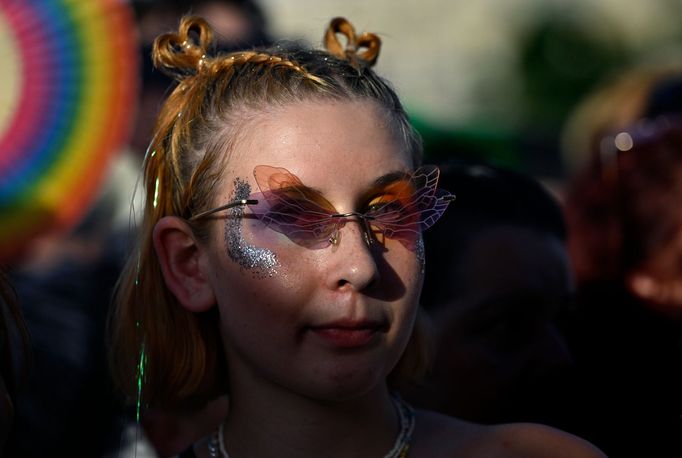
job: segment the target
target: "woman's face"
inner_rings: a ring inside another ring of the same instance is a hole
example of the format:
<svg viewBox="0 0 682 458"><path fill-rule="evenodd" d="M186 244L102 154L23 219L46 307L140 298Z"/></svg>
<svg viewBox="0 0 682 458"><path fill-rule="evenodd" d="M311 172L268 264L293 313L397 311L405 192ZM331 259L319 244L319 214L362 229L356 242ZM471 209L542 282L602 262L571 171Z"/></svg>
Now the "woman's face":
<svg viewBox="0 0 682 458"><path fill-rule="evenodd" d="M423 253L420 236L412 247L397 240L379 237L368 245L363 224L355 217L348 218L339 230L336 244L322 238L320 246L311 246L270 228L250 214L254 208L238 207L214 222L208 248L210 280L220 310L222 335L227 356L231 387L242 382L251 386L260 382L269 383L319 399L342 399L364 394L381 384L400 358L412 331L422 279ZM357 212L364 213L386 186L387 177L412 171L412 160L375 106L368 102L303 102L257 114L241 130L214 201L216 206L259 193L273 171L268 168L258 168L264 177L260 187L254 176L254 168L263 165L285 169L299 179L307 196L322 197L339 213Z"/></svg>

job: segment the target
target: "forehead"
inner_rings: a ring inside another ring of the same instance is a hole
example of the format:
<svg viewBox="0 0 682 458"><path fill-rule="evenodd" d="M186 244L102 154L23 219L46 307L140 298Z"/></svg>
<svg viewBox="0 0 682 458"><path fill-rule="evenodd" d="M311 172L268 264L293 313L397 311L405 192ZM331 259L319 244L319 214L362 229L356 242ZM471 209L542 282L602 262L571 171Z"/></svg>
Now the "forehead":
<svg viewBox="0 0 682 458"><path fill-rule="evenodd" d="M411 170L411 158L404 145L389 125L385 116L373 102L364 101L342 102L318 101L305 101L259 112L243 124L227 165L226 176L228 182L237 177L253 181L253 168L258 165L268 165L285 168L300 178L304 184L325 191L333 192L336 186L360 187L387 173Z"/></svg>

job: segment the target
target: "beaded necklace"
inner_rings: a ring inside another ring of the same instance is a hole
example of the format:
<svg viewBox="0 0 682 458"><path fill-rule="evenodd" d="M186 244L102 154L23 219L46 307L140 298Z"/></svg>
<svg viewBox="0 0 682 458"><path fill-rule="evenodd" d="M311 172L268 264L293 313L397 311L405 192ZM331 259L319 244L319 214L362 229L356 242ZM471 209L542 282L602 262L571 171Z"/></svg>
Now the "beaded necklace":
<svg viewBox="0 0 682 458"><path fill-rule="evenodd" d="M400 426L400 430L392 449L382 458L407 458L409 454L410 443L415 424L415 417L413 409L397 395L392 395L391 399L399 417ZM224 421L214 434L208 444L209 454L210 458L230 458L224 443Z"/></svg>

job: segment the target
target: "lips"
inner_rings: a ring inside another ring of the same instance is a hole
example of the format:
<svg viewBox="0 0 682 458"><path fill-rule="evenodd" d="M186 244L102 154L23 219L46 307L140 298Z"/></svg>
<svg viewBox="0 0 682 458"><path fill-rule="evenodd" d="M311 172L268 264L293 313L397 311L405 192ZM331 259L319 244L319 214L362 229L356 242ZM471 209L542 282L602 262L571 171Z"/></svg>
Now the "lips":
<svg viewBox="0 0 682 458"><path fill-rule="evenodd" d="M309 329L312 334L327 344L337 348L359 348L372 344L380 333L385 331L386 326L380 322L370 321L362 321L342 320L315 326L313 326Z"/></svg>

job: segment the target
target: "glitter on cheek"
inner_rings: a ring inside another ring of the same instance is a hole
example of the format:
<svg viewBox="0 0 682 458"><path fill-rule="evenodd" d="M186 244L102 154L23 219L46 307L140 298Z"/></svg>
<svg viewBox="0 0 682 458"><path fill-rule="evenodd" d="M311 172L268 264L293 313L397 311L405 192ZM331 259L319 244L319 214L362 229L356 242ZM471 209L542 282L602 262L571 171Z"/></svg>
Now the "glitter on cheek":
<svg viewBox="0 0 682 458"><path fill-rule="evenodd" d="M415 251L418 264L420 267L420 272L423 276L425 272L425 250L423 238L424 237L420 236L416 243Z"/></svg>
<svg viewBox="0 0 682 458"><path fill-rule="evenodd" d="M231 217L226 219L225 226L225 240L229 257L233 261L240 265L241 268L251 271L255 278L273 277L277 272L277 268L279 264L276 254L270 250L263 248L256 247L247 243L242 234L242 217L244 210L244 206L238 206L231 209ZM251 192L251 188L247 181L237 177L234 182L234 200L247 199Z"/></svg>

